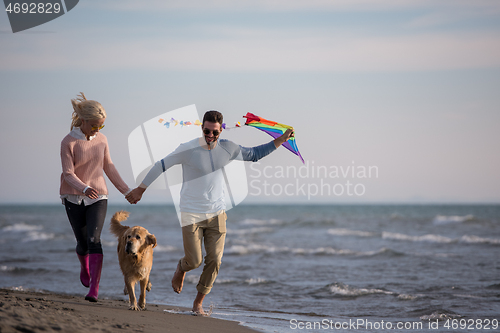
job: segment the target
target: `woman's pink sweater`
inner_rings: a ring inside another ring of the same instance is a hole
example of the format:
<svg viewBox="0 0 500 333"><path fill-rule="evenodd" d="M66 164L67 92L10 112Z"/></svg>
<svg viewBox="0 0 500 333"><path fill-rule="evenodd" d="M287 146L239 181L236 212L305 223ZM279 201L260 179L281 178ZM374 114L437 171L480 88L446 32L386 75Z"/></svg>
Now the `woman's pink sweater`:
<svg viewBox="0 0 500 333"><path fill-rule="evenodd" d="M107 139L104 134L98 132L95 138L89 141L78 139L68 134L61 142L61 154L62 170L60 192L61 195L68 194L83 195L83 190L88 186L93 188L101 195L109 194L108 192L103 172L104 171L115 187L124 195L130 189L120 176L110 157L109 149Z"/></svg>

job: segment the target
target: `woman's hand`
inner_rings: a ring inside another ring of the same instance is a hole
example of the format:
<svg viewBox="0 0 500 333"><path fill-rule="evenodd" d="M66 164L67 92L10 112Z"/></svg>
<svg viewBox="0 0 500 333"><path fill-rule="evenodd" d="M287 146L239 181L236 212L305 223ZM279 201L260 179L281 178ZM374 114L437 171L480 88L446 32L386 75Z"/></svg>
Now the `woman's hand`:
<svg viewBox="0 0 500 333"><path fill-rule="evenodd" d="M97 199L98 197L98 192L94 189L90 187L85 191L85 194L88 198L93 199Z"/></svg>

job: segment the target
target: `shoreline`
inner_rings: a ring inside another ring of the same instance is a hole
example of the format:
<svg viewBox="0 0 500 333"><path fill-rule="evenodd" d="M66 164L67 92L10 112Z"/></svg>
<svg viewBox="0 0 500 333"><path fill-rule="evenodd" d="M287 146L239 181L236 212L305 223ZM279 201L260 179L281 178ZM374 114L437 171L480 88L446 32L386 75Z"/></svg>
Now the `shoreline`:
<svg viewBox="0 0 500 333"><path fill-rule="evenodd" d="M172 332L187 333L191 332L224 333L254 333L258 331L242 326L238 322L208 317L197 316L180 313L165 312L171 311L188 313L190 309L167 305L147 304L147 311L132 311L128 309L128 301L108 299L100 300L96 303L87 302L83 296L75 296L50 292L22 291L0 288L0 332L94 332L98 331L113 332L146 332L157 333Z"/></svg>

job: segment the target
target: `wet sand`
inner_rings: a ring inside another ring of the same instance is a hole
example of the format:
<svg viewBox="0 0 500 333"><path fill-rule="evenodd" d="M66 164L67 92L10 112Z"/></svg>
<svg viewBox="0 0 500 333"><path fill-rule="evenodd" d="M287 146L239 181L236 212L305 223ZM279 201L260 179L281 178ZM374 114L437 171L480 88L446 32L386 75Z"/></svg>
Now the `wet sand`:
<svg viewBox="0 0 500 333"><path fill-rule="evenodd" d="M0 332L123 332L138 332L159 333L171 332L188 333L192 332L219 333L256 333L252 329L241 326L236 322L217 319L209 317L194 316L188 314L170 313L163 310L188 313L189 309L165 305L148 304L146 311L132 311L128 309L128 301L104 299L92 304L83 298L69 295L0 289Z"/></svg>

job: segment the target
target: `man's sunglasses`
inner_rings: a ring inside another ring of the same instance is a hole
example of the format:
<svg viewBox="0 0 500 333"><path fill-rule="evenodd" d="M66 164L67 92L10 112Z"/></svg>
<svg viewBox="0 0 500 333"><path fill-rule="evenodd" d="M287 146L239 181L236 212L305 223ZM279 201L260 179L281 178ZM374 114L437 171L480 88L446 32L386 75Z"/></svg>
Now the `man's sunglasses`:
<svg viewBox="0 0 500 333"><path fill-rule="evenodd" d="M203 131L205 135L209 135L212 132L215 137L216 137L221 133L217 130L213 130L213 131L208 129L204 129Z"/></svg>
<svg viewBox="0 0 500 333"><path fill-rule="evenodd" d="M92 131L101 130L106 126L104 125L100 126L93 126L91 129Z"/></svg>

